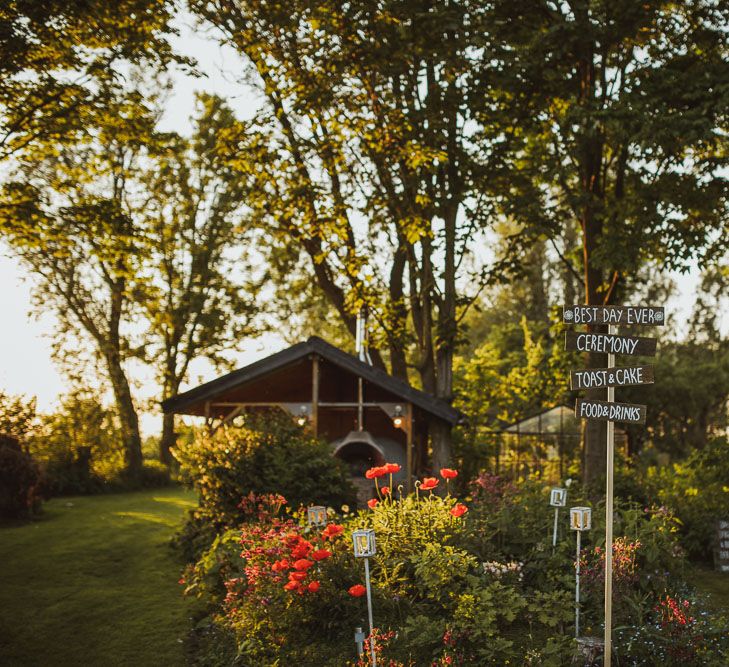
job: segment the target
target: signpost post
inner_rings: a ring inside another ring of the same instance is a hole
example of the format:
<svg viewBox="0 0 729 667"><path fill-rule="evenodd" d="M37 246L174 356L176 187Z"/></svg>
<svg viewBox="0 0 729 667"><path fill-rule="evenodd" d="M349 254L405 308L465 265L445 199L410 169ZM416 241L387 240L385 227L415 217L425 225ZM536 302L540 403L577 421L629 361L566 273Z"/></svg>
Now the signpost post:
<svg viewBox="0 0 729 667"><path fill-rule="evenodd" d="M615 368L615 354L654 356L656 349L656 339L617 335L617 325L638 325L659 326L665 323L665 313L663 307L597 306L574 305L563 307L563 322L573 324L608 324L608 333L574 332L569 330L565 335L565 346L567 350L586 352L602 352L608 355L607 368L576 371L571 372L571 389L607 388L607 401L577 399L576 404L576 418L597 419L607 422L606 474L605 584L604 589L605 603L604 650L604 667L610 667L612 651L612 585L614 486L614 421L643 424L646 418L646 406L615 402L615 387L640 385L653 383L653 368L648 366Z"/></svg>

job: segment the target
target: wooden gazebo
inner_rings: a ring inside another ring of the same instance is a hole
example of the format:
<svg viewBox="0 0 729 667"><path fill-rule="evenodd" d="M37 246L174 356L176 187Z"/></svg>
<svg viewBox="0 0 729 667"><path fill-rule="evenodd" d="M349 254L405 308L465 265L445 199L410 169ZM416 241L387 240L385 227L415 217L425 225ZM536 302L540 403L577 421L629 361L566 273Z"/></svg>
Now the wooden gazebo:
<svg viewBox="0 0 729 667"><path fill-rule="evenodd" d="M331 443L332 453L349 463L355 476L371 465L379 465L386 460L401 463L405 474L400 478L408 483L427 466L428 425L435 419L454 425L459 422L461 414L445 402L421 391L317 337L312 338L164 401L164 412L205 417L211 429L232 420L246 411L276 408L285 410L315 434Z"/></svg>

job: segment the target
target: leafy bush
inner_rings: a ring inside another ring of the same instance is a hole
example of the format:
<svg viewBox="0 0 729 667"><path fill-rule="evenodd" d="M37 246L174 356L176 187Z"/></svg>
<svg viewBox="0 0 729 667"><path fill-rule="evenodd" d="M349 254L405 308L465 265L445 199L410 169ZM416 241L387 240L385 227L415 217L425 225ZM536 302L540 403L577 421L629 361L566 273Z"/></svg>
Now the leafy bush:
<svg viewBox="0 0 729 667"><path fill-rule="evenodd" d="M30 443L32 453L44 467L48 494L53 495L79 495L114 490L122 490L127 487L121 476L124 465L122 441L116 417L113 411L103 405L98 397L83 391L77 391L65 396L57 412L41 416Z"/></svg>
<svg viewBox="0 0 729 667"><path fill-rule="evenodd" d="M312 437L286 415L279 416L272 413L262 417L250 417L244 426L223 426L211 436L201 430L192 442L181 442L175 452L175 456L180 463L182 480L192 483L200 494L200 514L217 529L235 526L244 518L239 507L241 499L252 491L258 494L281 493L294 508L300 504L318 503L337 507L355 501L355 492L340 461L332 456L329 445Z"/></svg>
<svg viewBox="0 0 729 667"><path fill-rule="evenodd" d="M711 560L717 520L729 518L729 442L726 438L710 440L704 449L694 451L685 461L661 468L650 467L644 480L654 503L669 507L681 521L680 532L683 544L691 557L701 560Z"/></svg>
<svg viewBox="0 0 729 667"><path fill-rule="evenodd" d="M39 511L41 503L41 470L30 454L24 452L18 440L12 436L0 434L0 516L4 518L27 518Z"/></svg>

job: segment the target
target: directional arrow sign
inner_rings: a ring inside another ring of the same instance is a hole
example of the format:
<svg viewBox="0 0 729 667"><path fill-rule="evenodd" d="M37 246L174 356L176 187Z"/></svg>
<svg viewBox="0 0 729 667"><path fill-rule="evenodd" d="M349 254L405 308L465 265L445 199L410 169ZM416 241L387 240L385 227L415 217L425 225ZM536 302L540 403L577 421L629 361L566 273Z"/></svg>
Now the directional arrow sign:
<svg viewBox="0 0 729 667"><path fill-rule="evenodd" d="M653 384L654 380L653 366L634 366L629 367L590 369L571 371L571 389L576 390L617 386L627 386Z"/></svg>
<svg viewBox="0 0 729 667"><path fill-rule="evenodd" d="M563 307L563 322L574 324L603 324L626 325L661 326L665 324L665 313L663 307L647 306L643 307L621 306L599 306L573 305Z"/></svg>
<svg viewBox="0 0 729 667"><path fill-rule="evenodd" d="M569 331L565 333L565 349L569 351L590 352L653 356L656 350L656 339L640 337L631 337L615 335L594 333L581 333Z"/></svg>
<svg viewBox="0 0 729 667"><path fill-rule="evenodd" d="M640 424L644 424L646 419L646 406L642 405L593 400L577 399L575 407L576 417L604 421L614 421Z"/></svg>

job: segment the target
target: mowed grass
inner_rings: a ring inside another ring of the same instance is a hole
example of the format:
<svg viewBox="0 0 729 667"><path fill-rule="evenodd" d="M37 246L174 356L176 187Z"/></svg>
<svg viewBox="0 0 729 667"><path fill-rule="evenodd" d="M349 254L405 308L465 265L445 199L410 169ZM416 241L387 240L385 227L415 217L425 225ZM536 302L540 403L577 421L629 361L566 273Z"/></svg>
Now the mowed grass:
<svg viewBox="0 0 729 667"><path fill-rule="evenodd" d="M182 641L189 627L188 602L183 598L178 581L181 567L168 543L186 512L196 504L194 493L177 487L132 493L55 499L45 504L43 515L38 521L25 525L0 526L0 666L38 666L49 667L111 665L143 667L185 665Z"/></svg>
<svg viewBox="0 0 729 667"><path fill-rule="evenodd" d="M698 591L707 595L709 603L712 608L725 614L729 614L729 573L721 572L705 567L696 567L690 572L689 577L690 582L698 589Z"/></svg>

